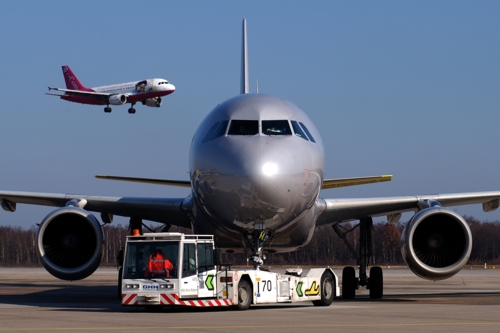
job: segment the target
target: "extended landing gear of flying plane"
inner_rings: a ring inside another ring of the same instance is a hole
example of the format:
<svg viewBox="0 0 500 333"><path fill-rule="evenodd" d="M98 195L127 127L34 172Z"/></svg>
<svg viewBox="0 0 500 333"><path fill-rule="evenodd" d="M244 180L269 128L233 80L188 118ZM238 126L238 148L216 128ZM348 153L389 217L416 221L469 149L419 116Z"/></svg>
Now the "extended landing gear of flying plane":
<svg viewBox="0 0 500 333"><path fill-rule="evenodd" d="M359 255L355 249L348 241L345 236L347 232L354 230L352 229L343 233L340 229L338 225L332 225L333 229L346 244L350 250L357 259L357 263L359 268L359 276L357 279L354 267L348 266L343 269L342 278L342 297L345 299L351 299L355 297L355 291L361 286L366 287L369 291L370 298L379 299L383 297L383 273L381 267L377 266L370 267L370 277L367 276L367 268L369 260L372 255L372 231L373 221L371 218L362 219L358 225L360 228L360 240Z"/></svg>
<svg viewBox="0 0 500 333"><path fill-rule="evenodd" d="M104 112L106 113L110 113L112 110L110 106L109 108L109 104L108 106L104 108Z"/></svg>
<svg viewBox="0 0 500 333"><path fill-rule="evenodd" d="M135 103L131 103L131 107L128 109L128 113L131 114L135 114L136 110L134 107Z"/></svg>

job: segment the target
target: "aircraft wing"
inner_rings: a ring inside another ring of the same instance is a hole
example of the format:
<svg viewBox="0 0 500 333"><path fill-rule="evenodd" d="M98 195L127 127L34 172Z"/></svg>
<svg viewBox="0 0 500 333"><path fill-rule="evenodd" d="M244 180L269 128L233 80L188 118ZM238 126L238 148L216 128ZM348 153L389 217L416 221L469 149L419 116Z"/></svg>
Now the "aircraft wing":
<svg viewBox="0 0 500 333"><path fill-rule="evenodd" d="M430 201L436 201L443 207L474 204L482 204L484 212L493 211L499 207L500 199L500 191L492 191L490 192L479 192L448 194L423 195L415 196L392 197L370 198L336 199L318 199L317 204L323 212L319 217L316 224L317 227L325 226L369 217L382 216L388 216L389 221L394 219L400 213L419 210L428 206Z"/></svg>
<svg viewBox="0 0 500 333"><path fill-rule="evenodd" d="M73 90L69 89L57 88L49 87L48 86L49 90L54 90L63 92L68 95L73 95L91 97L98 99L107 100L112 94L107 93L103 93L88 91ZM58 96L64 96L62 95L50 93L46 93L47 95Z"/></svg>
<svg viewBox="0 0 500 333"><path fill-rule="evenodd" d="M16 203L61 207L65 207L69 201L74 200L78 202L78 206L86 210L103 213L136 218L190 228L191 225L187 215L182 209L182 203L185 198L152 198L130 197L108 197L79 195L57 194L26 192L4 191L0 191L0 196L1 206L4 210L14 212L16 209Z"/></svg>

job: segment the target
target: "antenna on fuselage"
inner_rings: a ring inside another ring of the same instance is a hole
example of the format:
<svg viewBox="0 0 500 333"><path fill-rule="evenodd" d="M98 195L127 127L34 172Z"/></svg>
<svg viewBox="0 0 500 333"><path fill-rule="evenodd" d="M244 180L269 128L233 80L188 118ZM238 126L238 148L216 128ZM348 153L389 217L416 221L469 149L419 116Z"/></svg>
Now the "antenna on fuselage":
<svg viewBox="0 0 500 333"><path fill-rule="evenodd" d="M242 32L242 54L241 71L240 94L245 94L249 93L249 84L248 61L247 39L246 28L246 19L243 19Z"/></svg>

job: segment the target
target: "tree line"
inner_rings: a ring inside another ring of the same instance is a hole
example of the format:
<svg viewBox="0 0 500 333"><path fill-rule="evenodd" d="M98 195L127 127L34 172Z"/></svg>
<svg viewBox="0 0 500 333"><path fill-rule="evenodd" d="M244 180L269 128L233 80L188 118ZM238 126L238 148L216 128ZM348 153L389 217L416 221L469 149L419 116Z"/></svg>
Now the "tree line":
<svg viewBox="0 0 500 333"><path fill-rule="evenodd" d="M304 247L294 252L266 254L265 265L356 265L356 259L342 240L331 227L323 227L315 230L314 235L310 243ZM0 226L0 266L41 266L40 260L36 251L36 228L25 229L18 227ZM465 220L469 223L473 238L473 248L468 264L500 264L500 221L482 222L465 215ZM374 223L373 228L373 254L370 260L371 265L405 265L400 251L401 247L400 237L405 225L401 223L396 224ZM105 225L103 229L105 240L101 265L115 265L117 256L120 249L124 248L126 235L128 234L127 226L117 225ZM359 230L354 223L347 223L342 226L350 243L357 249L359 242ZM228 264L239 265L245 265L248 254L223 254L222 261ZM190 234L190 230L172 227L170 231L179 231Z"/></svg>

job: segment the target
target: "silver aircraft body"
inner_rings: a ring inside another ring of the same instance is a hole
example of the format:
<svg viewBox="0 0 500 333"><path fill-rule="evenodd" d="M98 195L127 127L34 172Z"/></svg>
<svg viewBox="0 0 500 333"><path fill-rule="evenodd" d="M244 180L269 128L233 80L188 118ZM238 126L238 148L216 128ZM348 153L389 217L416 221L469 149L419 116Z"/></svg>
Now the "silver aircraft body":
<svg viewBox="0 0 500 333"><path fill-rule="evenodd" d="M194 134L189 156L189 168L190 180L169 180L97 175L98 178L187 187L192 190L187 198L157 198L111 197L0 191L1 207L7 211L15 212L17 203L53 206L59 207L41 221L37 236L37 250L46 269L57 278L72 280L84 278L92 274L99 265L103 240L100 222L91 212L99 212L103 223L110 223L114 215L129 217L131 230L138 229L142 232L142 220L164 223L167 229L172 225L190 228L197 234L215 234L216 246L227 252L252 251L252 260L257 270L262 263L264 253L292 251L307 245L317 227L331 227L342 237L338 224L359 220L361 237L358 249L349 246L358 260L359 274L356 278L353 267L345 267L343 274L343 297L352 298L359 286L367 286L373 299L382 297L383 286L381 269L372 267L368 275L367 270L370 254L372 216L386 216L388 223L397 223L403 212L416 212L402 234L403 256L411 270L420 277L433 280L449 278L458 272L467 262L472 246L471 231L463 218L445 207L468 204L482 204L484 212L494 210L499 207L500 191L468 193L377 198L335 199L319 198L320 189L367 184L391 180L391 175L341 179L324 179L324 148L320 134L305 112L289 101L270 95L249 93L246 36L246 21L243 21L242 66L241 94L220 104L208 114ZM75 253L79 253L79 260L75 262Z"/></svg>

